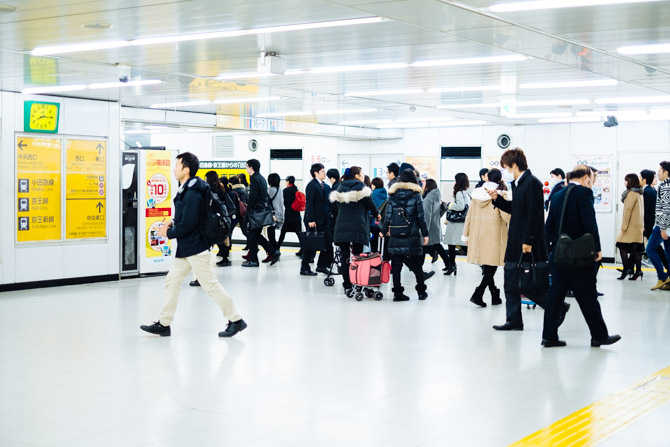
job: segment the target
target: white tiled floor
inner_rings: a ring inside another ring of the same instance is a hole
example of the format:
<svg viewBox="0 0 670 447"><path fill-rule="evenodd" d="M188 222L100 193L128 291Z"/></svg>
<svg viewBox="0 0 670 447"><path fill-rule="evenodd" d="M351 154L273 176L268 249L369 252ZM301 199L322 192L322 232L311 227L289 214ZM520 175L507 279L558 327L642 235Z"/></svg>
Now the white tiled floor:
<svg viewBox="0 0 670 447"><path fill-rule="evenodd" d="M405 277L413 301L393 304L389 286L384 286L385 300L357 302L342 295L340 281L332 288L323 286L323 277L298 277L299 261L289 250L275 267L240 269L240 251L235 251L234 266L216 270L250 327L232 340L216 337L225 324L215 304L199 289L185 285L170 338L159 338L140 331L138 325L155 321L163 302L164 277L16 292L0 293L0 446L344 446L505 446L670 364L670 292L649 292L656 278L648 271L644 282L616 281L615 270L601 270L599 281L605 318L612 333L622 333L623 341L609 348L590 348L588 331L576 304L559 332L569 345L560 349L541 349L542 310L524 309L525 332L496 333L490 325L504 322L504 305L479 309L467 301L481 273L477 267L459 263L458 277L444 277L435 263L438 274L429 281L429 299L417 302L410 276ZM666 404L607 440L603 445L669 445L666 424L670 406Z"/></svg>

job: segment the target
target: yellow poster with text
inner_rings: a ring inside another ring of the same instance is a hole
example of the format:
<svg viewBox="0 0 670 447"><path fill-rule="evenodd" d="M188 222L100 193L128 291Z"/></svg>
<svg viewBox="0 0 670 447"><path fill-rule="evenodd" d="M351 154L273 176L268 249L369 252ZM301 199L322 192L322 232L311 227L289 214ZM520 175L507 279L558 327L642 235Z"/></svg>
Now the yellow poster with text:
<svg viewBox="0 0 670 447"><path fill-rule="evenodd" d="M151 151L146 153L146 176L145 180L146 216L146 257L151 258L171 255L170 240L157 235L158 228L165 222L172 218L172 197L170 185L172 162L172 153L164 151Z"/></svg>

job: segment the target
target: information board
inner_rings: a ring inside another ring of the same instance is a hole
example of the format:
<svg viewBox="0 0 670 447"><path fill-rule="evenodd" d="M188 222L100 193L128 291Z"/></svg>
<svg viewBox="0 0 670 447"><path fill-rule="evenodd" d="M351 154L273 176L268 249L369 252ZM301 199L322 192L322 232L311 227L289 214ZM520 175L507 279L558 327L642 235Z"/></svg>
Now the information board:
<svg viewBox="0 0 670 447"><path fill-rule="evenodd" d="M246 171L246 161L204 161L200 160L199 167L198 176L204 179L207 171L215 171L219 177L224 176L228 178L243 173L249 182L249 177Z"/></svg>

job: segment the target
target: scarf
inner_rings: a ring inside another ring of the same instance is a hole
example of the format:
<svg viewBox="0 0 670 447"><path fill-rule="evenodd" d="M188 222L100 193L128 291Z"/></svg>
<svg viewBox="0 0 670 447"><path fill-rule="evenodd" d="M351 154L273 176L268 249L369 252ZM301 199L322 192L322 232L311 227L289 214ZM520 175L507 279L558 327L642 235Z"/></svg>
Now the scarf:
<svg viewBox="0 0 670 447"><path fill-rule="evenodd" d="M641 188L632 188L624 191L622 194L621 202L623 203L625 200L627 196L631 191L639 194L643 194L643 192Z"/></svg>

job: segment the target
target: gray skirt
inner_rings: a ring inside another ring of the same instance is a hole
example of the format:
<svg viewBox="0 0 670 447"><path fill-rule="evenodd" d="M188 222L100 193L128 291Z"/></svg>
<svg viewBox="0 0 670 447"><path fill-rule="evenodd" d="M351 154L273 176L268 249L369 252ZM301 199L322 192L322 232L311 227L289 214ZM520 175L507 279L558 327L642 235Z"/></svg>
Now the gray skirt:
<svg viewBox="0 0 670 447"><path fill-rule="evenodd" d="M464 223L462 222L454 223L456 222L448 222L444 235L444 240L441 242L446 245L451 245L460 246L465 245L461 238L464 230Z"/></svg>

